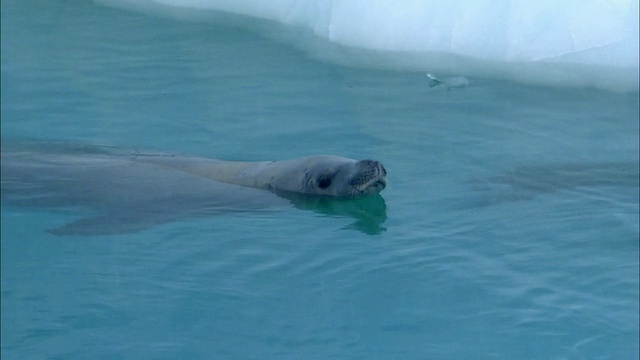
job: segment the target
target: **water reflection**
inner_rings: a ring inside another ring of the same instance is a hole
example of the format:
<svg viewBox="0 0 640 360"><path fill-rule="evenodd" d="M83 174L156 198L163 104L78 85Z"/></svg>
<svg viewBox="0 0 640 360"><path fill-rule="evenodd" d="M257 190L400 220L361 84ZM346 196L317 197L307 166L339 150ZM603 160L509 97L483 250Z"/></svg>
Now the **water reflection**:
<svg viewBox="0 0 640 360"><path fill-rule="evenodd" d="M350 199L341 199L329 197L313 196L291 193L278 193L278 195L290 200L294 207L303 210L309 210L324 216L333 217L342 217L355 219L355 221L346 228L357 230L370 235L380 234L386 230L383 225L387 218L386 211L386 204L382 196L378 194L362 198Z"/></svg>

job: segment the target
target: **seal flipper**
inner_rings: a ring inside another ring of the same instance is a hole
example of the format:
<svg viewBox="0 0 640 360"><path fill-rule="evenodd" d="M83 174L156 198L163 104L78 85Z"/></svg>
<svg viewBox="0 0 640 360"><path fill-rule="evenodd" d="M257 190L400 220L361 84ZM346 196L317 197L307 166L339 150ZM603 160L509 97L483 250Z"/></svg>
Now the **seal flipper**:
<svg viewBox="0 0 640 360"><path fill-rule="evenodd" d="M108 214L82 218L67 224L45 231L48 233L59 236L88 236L115 235L132 233L140 231L166 221L147 221L138 214L115 214L112 213Z"/></svg>

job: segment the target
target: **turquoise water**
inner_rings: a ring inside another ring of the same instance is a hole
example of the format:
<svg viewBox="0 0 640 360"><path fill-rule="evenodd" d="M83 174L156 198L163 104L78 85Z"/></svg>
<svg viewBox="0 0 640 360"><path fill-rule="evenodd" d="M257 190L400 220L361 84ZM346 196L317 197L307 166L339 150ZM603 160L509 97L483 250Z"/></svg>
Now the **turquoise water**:
<svg viewBox="0 0 640 360"><path fill-rule="evenodd" d="M588 89L536 87L488 78L471 78L469 88L446 90L428 87L425 73L324 62L317 56L259 32L265 25L242 19L209 17L183 19L77 1L27 1L2 1L2 139L64 140L178 154L248 161L282 159L322 153L381 160L389 172L389 186L381 193L387 206L379 231L364 231L345 213L290 207L269 211L234 213L171 222L130 234L89 237L54 236L45 231L81 218L83 210L2 207L2 359L69 358L305 358L508 359L587 358L638 359L639 281L638 95Z"/></svg>

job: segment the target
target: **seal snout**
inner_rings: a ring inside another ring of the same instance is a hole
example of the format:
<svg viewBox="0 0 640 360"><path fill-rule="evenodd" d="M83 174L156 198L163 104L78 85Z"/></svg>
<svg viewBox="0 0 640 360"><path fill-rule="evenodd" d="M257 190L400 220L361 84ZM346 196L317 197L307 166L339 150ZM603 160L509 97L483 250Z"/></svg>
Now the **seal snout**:
<svg viewBox="0 0 640 360"><path fill-rule="evenodd" d="M378 192L386 188L387 182L385 178L381 178L381 179L374 182L371 185L372 188L379 188Z"/></svg>
<svg viewBox="0 0 640 360"><path fill-rule="evenodd" d="M373 171L375 175L382 178L386 177L387 173L387 172L383 165L379 161L371 160L367 160L362 160L358 162L358 164L364 171L369 170Z"/></svg>
<svg viewBox="0 0 640 360"><path fill-rule="evenodd" d="M362 190L366 189L373 192L380 192L386 187L387 183L386 176L387 172L383 165L378 161L366 159L368 160L361 160L357 162L358 170L358 175L352 179L352 183L359 186Z"/></svg>

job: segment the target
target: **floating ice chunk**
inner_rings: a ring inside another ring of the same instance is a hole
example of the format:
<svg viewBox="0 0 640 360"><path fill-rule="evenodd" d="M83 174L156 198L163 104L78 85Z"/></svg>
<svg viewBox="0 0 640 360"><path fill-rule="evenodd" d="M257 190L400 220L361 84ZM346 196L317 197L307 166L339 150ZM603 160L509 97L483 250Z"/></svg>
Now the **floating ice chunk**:
<svg viewBox="0 0 640 360"><path fill-rule="evenodd" d="M470 82L469 82L468 78L464 77L454 77L443 79L442 80L437 78L432 74L428 72L427 76L429 80L428 84L430 88L437 87L442 87L447 89L447 91L453 88L463 88L468 86Z"/></svg>

